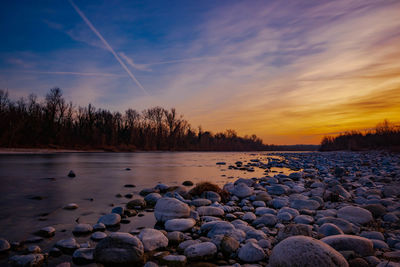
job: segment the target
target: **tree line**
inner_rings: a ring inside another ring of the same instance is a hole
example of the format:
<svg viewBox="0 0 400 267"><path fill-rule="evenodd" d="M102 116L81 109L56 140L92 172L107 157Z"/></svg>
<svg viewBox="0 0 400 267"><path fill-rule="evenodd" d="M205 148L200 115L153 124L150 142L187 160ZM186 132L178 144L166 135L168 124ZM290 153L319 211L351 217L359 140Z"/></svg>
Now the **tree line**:
<svg viewBox="0 0 400 267"><path fill-rule="evenodd" d="M154 150L165 150L220 151L244 151L271 150L276 147L266 145L255 135L241 137L233 130L227 130L223 132L214 134L209 131L205 131L200 127L193 129L187 120L177 113L174 108L168 110L161 107L149 108L139 112L134 109L128 109L124 113L114 112L104 109L98 109L90 104L85 107L76 107L72 102L68 102L64 99L60 88L52 88L46 95L44 101L39 101L36 95L31 94L26 98L21 98L16 101L10 99L6 90L0 90L0 146L16 148L56 148L79 149L97 149L113 151Z"/></svg>
<svg viewBox="0 0 400 267"><path fill-rule="evenodd" d="M327 136L322 139L320 147L320 151L350 150L357 151L379 149L383 149L400 152L400 126L390 122L388 120L384 120L384 121L376 125L374 129L369 130L364 133L357 131L346 132L335 137L331 136Z"/></svg>

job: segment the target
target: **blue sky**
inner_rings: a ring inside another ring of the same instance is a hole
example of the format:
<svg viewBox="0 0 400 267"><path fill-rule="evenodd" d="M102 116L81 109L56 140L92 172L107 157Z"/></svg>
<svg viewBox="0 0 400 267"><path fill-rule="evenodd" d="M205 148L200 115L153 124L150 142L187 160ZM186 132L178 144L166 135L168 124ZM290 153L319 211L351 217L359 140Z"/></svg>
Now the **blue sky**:
<svg viewBox="0 0 400 267"><path fill-rule="evenodd" d="M0 89L7 89L12 99L35 93L42 98L49 89L56 86L62 89L66 98L79 105L93 104L98 107L121 111L131 107L139 110L158 105L168 108L176 107L193 125L216 131L232 128L243 134L257 134L267 143L317 143L323 135L355 128L367 128L386 118L393 120L400 118L400 62L400 1L347 0L327 1L74 1L7 1L2 2L0 13Z"/></svg>

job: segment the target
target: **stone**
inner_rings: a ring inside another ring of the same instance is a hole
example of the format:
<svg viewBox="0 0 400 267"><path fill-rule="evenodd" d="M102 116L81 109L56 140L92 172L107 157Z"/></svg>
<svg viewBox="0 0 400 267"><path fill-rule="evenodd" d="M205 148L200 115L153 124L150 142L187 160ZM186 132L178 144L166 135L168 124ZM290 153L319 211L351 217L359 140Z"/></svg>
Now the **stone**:
<svg viewBox="0 0 400 267"><path fill-rule="evenodd" d="M126 207L129 209L144 209L146 206L146 201L143 199L134 199L130 201L126 204Z"/></svg>
<svg viewBox="0 0 400 267"><path fill-rule="evenodd" d="M400 263L389 261L384 261L380 262L377 266L376 264L376 267L400 267Z"/></svg>
<svg viewBox="0 0 400 267"><path fill-rule="evenodd" d="M75 203L70 203L65 206L64 207L65 210L74 210L78 208L78 205Z"/></svg>
<svg viewBox="0 0 400 267"><path fill-rule="evenodd" d="M315 210L319 208L320 207L320 203L315 200L310 200L296 199L290 202L290 207L298 210L307 209L311 210Z"/></svg>
<svg viewBox="0 0 400 267"><path fill-rule="evenodd" d="M383 241L385 240L384 236L381 232L375 231L364 231L359 235L362 237L370 239L374 239Z"/></svg>
<svg viewBox="0 0 400 267"><path fill-rule="evenodd" d="M165 229L168 231L179 231L183 232L192 229L196 222L194 219L190 218L180 218L178 219L172 219L165 222Z"/></svg>
<svg viewBox="0 0 400 267"><path fill-rule="evenodd" d="M124 215L124 208L122 207L116 207L112 209L111 213L115 213L120 215L120 216Z"/></svg>
<svg viewBox="0 0 400 267"><path fill-rule="evenodd" d="M158 267L159 265L154 262L150 261L147 261L145 265L142 267Z"/></svg>
<svg viewBox="0 0 400 267"><path fill-rule="evenodd" d="M253 221L253 225L256 226L260 224L264 224L266 226L273 226L278 222L277 217L277 216L270 214L265 214Z"/></svg>
<svg viewBox="0 0 400 267"><path fill-rule="evenodd" d="M36 232L36 235L47 238L52 237L54 236L56 231L54 227L49 226L47 227L41 228L40 230Z"/></svg>
<svg viewBox="0 0 400 267"><path fill-rule="evenodd" d="M221 202L221 197L218 193L211 191L206 191L202 193L202 197L204 197L206 199L210 200L212 202Z"/></svg>
<svg viewBox="0 0 400 267"><path fill-rule="evenodd" d="M225 213L223 209L217 207L209 206L202 206L197 208L197 212L198 212L200 216L216 216L220 217L224 215Z"/></svg>
<svg viewBox="0 0 400 267"><path fill-rule="evenodd" d="M314 222L314 218L312 216L306 215L299 215L294 218L294 222L300 224L312 224Z"/></svg>
<svg viewBox="0 0 400 267"><path fill-rule="evenodd" d="M198 240L194 240L190 239L192 240L187 240L180 243L178 247L178 251L184 252L183 251L189 246L195 244L201 243L202 242Z"/></svg>
<svg viewBox="0 0 400 267"><path fill-rule="evenodd" d="M91 233L93 231L93 227L89 224L77 224L72 231L73 234L76 235L85 235Z"/></svg>
<svg viewBox="0 0 400 267"><path fill-rule="evenodd" d="M386 209L383 205L379 204L371 204L363 206L363 208L369 210L375 218L377 218L381 217L386 214L387 210Z"/></svg>
<svg viewBox="0 0 400 267"><path fill-rule="evenodd" d="M319 227L318 232L319 233L325 236L339 235L344 234L342 230L337 226L335 224L329 223L325 223Z"/></svg>
<svg viewBox="0 0 400 267"><path fill-rule="evenodd" d="M288 186L279 184L274 184L276 185L267 186L266 188L268 193L274 195L280 195L287 194L290 190L290 188Z"/></svg>
<svg viewBox="0 0 400 267"><path fill-rule="evenodd" d="M128 233L116 232L112 234L99 242L95 248L94 253L94 258L96 262L106 265L110 266L119 265L135 265L143 260L144 250L142 242L136 237Z"/></svg>
<svg viewBox="0 0 400 267"><path fill-rule="evenodd" d="M204 243L194 244L188 247L184 250L184 253L187 258L191 260L206 260L213 259L215 256L217 252L217 248L215 244L211 242L202 242Z"/></svg>
<svg viewBox="0 0 400 267"><path fill-rule="evenodd" d="M351 223L344 219L332 217L325 217L320 219L316 222L320 225L326 223L330 223L334 224L340 228L345 234L349 234L353 232L353 226Z"/></svg>
<svg viewBox="0 0 400 267"><path fill-rule="evenodd" d="M235 239L229 236L224 236L221 241L220 244L221 252L227 257L229 257L231 254L236 252L239 247L240 243Z"/></svg>
<svg viewBox="0 0 400 267"><path fill-rule="evenodd" d="M19 266L23 267L28 266L37 267L42 266L42 265L44 262L44 258L43 254L30 254L26 255L15 255L10 258L10 262L11 266Z"/></svg>
<svg viewBox="0 0 400 267"><path fill-rule="evenodd" d="M152 206L156 205L157 201L161 198L163 197L158 193L151 193L146 196L145 195L144 201L145 201L147 205Z"/></svg>
<svg viewBox="0 0 400 267"><path fill-rule="evenodd" d="M184 237L184 234L182 232L176 231L172 231L174 232L169 232L168 231L167 236L169 243L170 244L178 244L183 241Z"/></svg>
<svg viewBox="0 0 400 267"><path fill-rule="evenodd" d="M310 237L302 236L292 236L278 243L273 249L269 259L269 263L271 267L280 267L303 266L313 266L336 267L347 267L349 266L345 258L337 251L325 243Z"/></svg>
<svg viewBox="0 0 400 267"><path fill-rule="evenodd" d="M216 222L211 222L207 224L207 223L202 225L203 231L204 231L206 227L210 227L210 229L208 232L207 237L212 238L217 235L228 235L237 240L241 243L245 238L246 234L241 230L235 228L234 225L228 222L224 221L214 221Z"/></svg>
<svg viewBox="0 0 400 267"><path fill-rule="evenodd" d="M98 230L98 232L94 232L91 236L90 238L95 241L99 241L107 237L107 234L103 232L99 232Z"/></svg>
<svg viewBox="0 0 400 267"><path fill-rule="evenodd" d="M303 236L310 236L310 238L313 234L312 230L312 226L303 224L288 224L290 225L286 225L278 231L277 237L276 237L278 241L281 241L289 237L294 236L302 235Z"/></svg>
<svg viewBox="0 0 400 267"><path fill-rule="evenodd" d="M255 197L255 200L258 201L262 201L267 202L271 200L272 199L270 195L266 192L262 191L263 192L258 192Z"/></svg>
<svg viewBox="0 0 400 267"><path fill-rule="evenodd" d="M9 251L11 247L8 241L2 238L0 238L0 253L3 253Z"/></svg>
<svg viewBox="0 0 400 267"><path fill-rule="evenodd" d="M70 170L67 176L71 178L72 178L76 177L76 175L73 170Z"/></svg>
<svg viewBox="0 0 400 267"><path fill-rule="evenodd" d="M113 213L109 213L109 214L104 215L100 217L97 223L102 223L107 227L111 227L119 225L121 221L121 216L118 214Z"/></svg>
<svg viewBox="0 0 400 267"><path fill-rule="evenodd" d="M56 242L55 246L65 253L70 254L74 253L72 252L74 251L80 247L79 245L74 238L70 238L66 239L63 239Z"/></svg>
<svg viewBox="0 0 400 267"><path fill-rule="evenodd" d="M182 184L182 185L187 186L193 186L194 185L192 181L186 180L188 181L184 181Z"/></svg>
<svg viewBox="0 0 400 267"><path fill-rule="evenodd" d="M163 248L168 246L168 239L161 231L154 229L150 228L146 228L141 230L140 234L138 236L141 241L142 241L144 248L144 252L150 251L157 250L155 249Z"/></svg>
<svg viewBox="0 0 400 267"><path fill-rule="evenodd" d="M239 249L238 254L239 259L240 259L245 262L255 262L263 260L266 256L266 255L262 248L257 244L252 242L248 242L243 246Z"/></svg>
<svg viewBox="0 0 400 267"><path fill-rule="evenodd" d="M97 224L93 225L93 231L104 231L106 230L106 226L102 223L95 223Z"/></svg>
<svg viewBox="0 0 400 267"><path fill-rule="evenodd" d="M338 217L346 220L353 223L360 224L366 224L373 221L373 217L371 212L370 211L363 208L352 206L347 206L338 210L337 215Z"/></svg>
<svg viewBox="0 0 400 267"><path fill-rule="evenodd" d="M165 222L166 221L171 219L180 218L188 218L190 215L190 209L188 205L174 198L164 197L160 199L159 199L156 204L154 214L157 221Z"/></svg>
<svg viewBox="0 0 400 267"><path fill-rule="evenodd" d="M206 206L211 205L211 200L203 198L200 198L192 200L191 204L195 206L195 207Z"/></svg>
<svg viewBox="0 0 400 267"><path fill-rule="evenodd" d="M186 256L182 255L167 255L162 258L162 262L168 266L175 267L185 267L187 262L187 260Z"/></svg>
<svg viewBox="0 0 400 267"><path fill-rule="evenodd" d="M32 245L28 247L27 250L29 253L34 253L32 254L39 253L41 252L41 248L37 245Z"/></svg>
<svg viewBox="0 0 400 267"><path fill-rule="evenodd" d="M370 256L374 255L373 242L370 240L362 237L351 235L333 235L326 237L322 238L321 241L327 244L335 249L339 251L353 251L357 254L361 256Z"/></svg>
<svg viewBox="0 0 400 267"><path fill-rule="evenodd" d="M89 264L95 261L93 256L94 250L93 248L78 248L80 249L75 250L72 256L73 261L75 264L82 265Z"/></svg>
<svg viewBox="0 0 400 267"><path fill-rule="evenodd" d="M234 186L233 193L236 196L240 198L244 198L252 195L254 190L244 183L242 182Z"/></svg>

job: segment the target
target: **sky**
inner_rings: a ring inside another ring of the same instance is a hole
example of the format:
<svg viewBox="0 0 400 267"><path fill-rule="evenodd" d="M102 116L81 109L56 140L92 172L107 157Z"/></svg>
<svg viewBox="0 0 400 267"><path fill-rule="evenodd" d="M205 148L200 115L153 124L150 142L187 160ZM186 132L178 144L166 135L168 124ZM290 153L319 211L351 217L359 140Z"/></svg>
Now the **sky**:
<svg viewBox="0 0 400 267"><path fill-rule="evenodd" d="M0 12L0 89L8 91L11 98L27 97L31 92L42 98L53 87L61 88L66 99L82 106L92 103L96 107L122 112L130 107L139 110L156 106L167 108L175 107L195 128L199 127L214 132L235 129L239 135L255 134L268 144L318 144L324 135L334 135L345 131L369 129L385 119L395 122L400 122L400 0L339 0L237 1L233 0L171 1L104 1L62 0L20 1L4 0Z"/></svg>

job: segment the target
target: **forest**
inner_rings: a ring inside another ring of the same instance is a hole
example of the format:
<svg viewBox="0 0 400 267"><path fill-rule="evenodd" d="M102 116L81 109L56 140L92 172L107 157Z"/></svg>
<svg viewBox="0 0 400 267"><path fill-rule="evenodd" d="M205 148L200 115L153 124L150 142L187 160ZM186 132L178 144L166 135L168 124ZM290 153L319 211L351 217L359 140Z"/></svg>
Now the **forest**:
<svg viewBox="0 0 400 267"><path fill-rule="evenodd" d="M85 107L77 107L71 102L64 100L61 88L52 88L46 95L43 101L39 101L37 96L32 94L27 97L14 101L9 98L7 90L0 90L0 147L13 148L43 148L118 151L138 151L157 150L180 151L245 151L280 150L278 146L263 144L262 140L255 135L241 137L233 130L229 129L224 132L214 134L199 127L195 129L173 108L169 110L157 106L139 112L134 109L129 109L122 113L96 108L90 104ZM294 147L294 149L310 149L306 146ZM290 150L291 146L286 146L281 149Z"/></svg>
<svg viewBox="0 0 400 267"><path fill-rule="evenodd" d="M353 131L344 133L339 135L335 137L331 136L327 136L323 138L321 142L320 151L325 151L348 150L354 151L375 150L382 149L395 152L400 152L400 126L388 121L389 120L384 120L384 121L376 125L377 126L373 129L368 130L363 133L360 131Z"/></svg>

